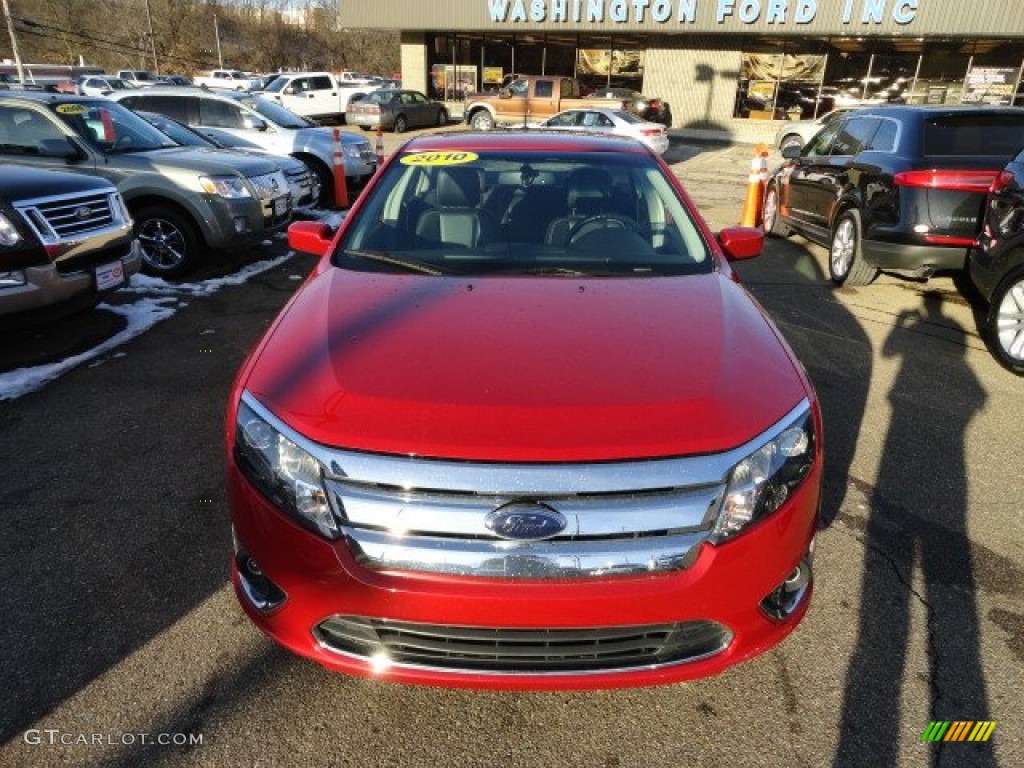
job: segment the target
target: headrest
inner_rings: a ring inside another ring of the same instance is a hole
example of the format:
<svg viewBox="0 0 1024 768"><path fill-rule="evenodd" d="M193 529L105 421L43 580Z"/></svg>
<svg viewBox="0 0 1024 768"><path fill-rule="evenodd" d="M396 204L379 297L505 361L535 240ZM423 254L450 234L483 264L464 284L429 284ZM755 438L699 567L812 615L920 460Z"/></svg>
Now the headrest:
<svg viewBox="0 0 1024 768"><path fill-rule="evenodd" d="M582 200L588 200L600 203L611 198L612 184L611 176L605 170L598 168L581 168L572 172L568 182L568 204L570 209L579 208Z"/></svg>
<svg viewBox="0 0 1024 768"><path fill-rule="evenodd" d="M439 169L437 180L437 207L442 208L477 208L480 204L481 200L483 173L479 169L467 167L451 167Z"/></svg>

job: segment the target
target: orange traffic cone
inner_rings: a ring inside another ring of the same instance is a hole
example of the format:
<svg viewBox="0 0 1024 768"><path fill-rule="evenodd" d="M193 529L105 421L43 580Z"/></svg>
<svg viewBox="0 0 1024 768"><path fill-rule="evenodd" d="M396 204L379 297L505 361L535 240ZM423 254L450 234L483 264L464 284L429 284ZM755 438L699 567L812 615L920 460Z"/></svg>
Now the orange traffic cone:
<svg viewBox="0 0 1024 768"><path fill-rule="evenodd" d="M378 160L378 163L382 163L384 159L384 150L383 131L381 126L378 126L376 133L376 145L375 149Z"/></svg>
<svg viewBox="0 0 1024 768"><path fill-rule="evenodd" d="M760 144L755 147L755 152L751 162L745 201L740 226L755 227L761 225L762 215L762 205L765 187L768 173L767 160L769 153L768 145Z"/></svg>

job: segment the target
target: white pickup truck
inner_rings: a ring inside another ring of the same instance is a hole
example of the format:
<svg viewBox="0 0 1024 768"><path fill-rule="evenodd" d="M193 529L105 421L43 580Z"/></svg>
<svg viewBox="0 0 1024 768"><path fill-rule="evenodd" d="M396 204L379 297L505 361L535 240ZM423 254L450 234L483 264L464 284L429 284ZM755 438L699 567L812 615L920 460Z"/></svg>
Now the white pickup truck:
<svg viewBox="0 0 1024 768"><path fill-rule="evenodd" d="M206 86L212 88L226 88L234 90L249 90L256 85L255 79L239 70L215 69L205 76L197 76L193 80L195 86Z"/></svg>
<svg viewBox="0 0 1024 768"><path fill-rule="evenodd" d="M360 98L377 89L377 85L364 82L347 82L343 84L330 72L298 72L281 74L268 85L263 94L292 112L315 120L342 120L349 102L356 97Z"/></svg>

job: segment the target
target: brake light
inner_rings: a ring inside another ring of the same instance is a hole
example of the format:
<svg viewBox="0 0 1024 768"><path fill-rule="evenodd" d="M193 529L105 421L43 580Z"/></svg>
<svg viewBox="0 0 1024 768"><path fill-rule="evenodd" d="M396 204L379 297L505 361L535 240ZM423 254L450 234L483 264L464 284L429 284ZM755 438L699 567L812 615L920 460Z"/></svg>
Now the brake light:
<svg viewBox="0 0 1024 768"><path fill-rule="evenodd" d="M663 129L659 128L651 128L649 129L641 129L641 133L646 136L655 136L663 134Z"/></svg>
<svg viewBox="0 0 1024 768"><path fill-rule="evenodd" d="M1002 192L1014 182L1015 178L1014 174L1012 172L1004 170L998 174L992 183L989 192L993 194L998 194Z"/></svg>
<svg viewBox="0 0 1024 768"><path fill-rule="evenodd" d="M898 172L894 176L894 183L899 186L958 191L987 193L999 172L995 170L931 169Z"/></svg>
<svg viewBox="0 0 1024 768"><path fill-rule="evenodd" d="M654 99L649 102L649 107L653 109L660 109L661 103L659 99Z"/></svg>

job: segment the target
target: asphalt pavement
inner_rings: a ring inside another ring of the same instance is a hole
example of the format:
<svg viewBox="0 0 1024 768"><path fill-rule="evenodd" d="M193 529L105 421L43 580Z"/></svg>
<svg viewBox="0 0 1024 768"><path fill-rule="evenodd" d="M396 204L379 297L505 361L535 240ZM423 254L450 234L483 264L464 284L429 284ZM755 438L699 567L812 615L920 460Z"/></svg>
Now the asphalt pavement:
<svg viewBox="0 0 1024 768"><path fill-rule="evenodd" d="M245 282L207 291L188 286L119 296L113 304L155 303L169 314L144 332L17 398L0 402L0 505L6 517L0 550L0 765L407 766L836 766L987 766L1020 764L1024 681L1024 524L1019 507L1024 481L1019 465L1024 383L994 363L978 333L977 312L946 275L921 283L884 275L868 287L839 290L828 282L823 249L795 237L769 241L763 257L738 266L744 282L773 318L807 369L819 393L825 416L826 483L812 606L799 630L774 650L709 680L657 688L558 694L452 691L375 682L336 675L278 649L243 617L229 585L230 532L223 479L223 415L232 379L247 352L313 265L313 258L289 254L281 238L208 268L202 280L235 274L254 258L270 266ZM677 144L666 157L716 230L738 220L751 149L743 146ZM126 316L99 309L47 329L6 334L0 346L0 370L47 364L87 351L126 328ZM932 721L998 721L989 742L924 744L920 736Z"/></svg>

